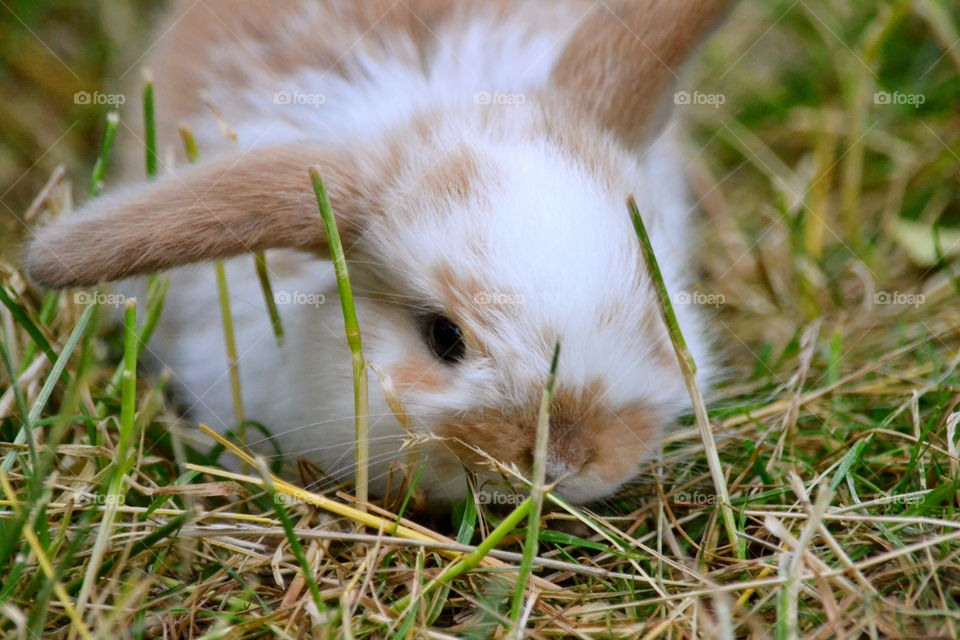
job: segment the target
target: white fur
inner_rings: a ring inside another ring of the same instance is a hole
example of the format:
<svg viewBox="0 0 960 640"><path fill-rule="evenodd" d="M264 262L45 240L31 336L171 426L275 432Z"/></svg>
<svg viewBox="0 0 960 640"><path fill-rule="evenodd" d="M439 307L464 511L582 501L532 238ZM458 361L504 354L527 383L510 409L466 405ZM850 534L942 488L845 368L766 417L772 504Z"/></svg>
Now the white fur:
<svg viewBox="0 0 960 640"><path fill-rule="evenodd" d="M382 264L423 266L400 273L405 289L428 301L434 294L426 268L445 262L489 278L493 288L522 298L522 321L486 337L492 357L459 369L443 393L412 392L404 399L417 429L430 434L442 412L509 403L544 377L549 365L541 349L534 349L543 326L554 328L562 341L561 383L576 386L598 378L607 384L604 401L616 406L641 398L656 404L668 421L689 402L680 375L652 366L652 346L635 328L655 301L634 295L633 281L641 259L621 192L610 193L556 148L485 131L466 118L435 132L439 140L454 144L461 138L495 167L501 179L488 187L482 212L467 206L413 228L389 227L369 239L382 250ZM242 91L216 82L217 69L211 69L210 96L236 131L243 150L302 139L339 147L381 139L421 110L470 111L480 94L524 95L516 107L518 121L536 118L532 95L543 86L582 7L551 2L553 16L535 37L528 37L529 27L481 20L436 35L442 42L427 74L398 60L369 55L362 40L350 54L350 64L363 69L363 80L349 82L334 73L307 67L285 78L259 70L254 84ZM291 251L268 252L275 293L324 303L279 305L287 337L283 348L276 345L249 255L227 261L247 418L266 424L277 436L274 444L250 431L250 441L269 456L276 444L289 460L303 455L342 480L352 475L354 430L350 359L331 264ZM213 270L207 265L174 270L164 317L149 348L153 356L172 371L193 419L225 431L234 423ZM684 287L689 209L671 135L663 137L638 160L625 154L621 181L641 202L668 285L674 290ZM368 361L386 367L402 362L418 337L404 325L401 308L387 307L359 292L357 301ZM373 491L383 490L388 463L406 458L399 446L406 433L389 410L375 376L370 376L371 450ZM465 490L460 463L439 444L428 451L431 459L421 483L435 498L457 499ZM706 366L707 352L698 321L689 305L676 308L695 357ZM207 115L199 115L191 122L205 153L231 147ZM615 488L593 477L582 477L562 488L573 501L600 497ZM629 311L618 324L599 329L596 311L625 298ZM276 92L323 96L322 104L275 104ZM481 238L491 250L481 257L469 257L463 248ZM319 29L306 14L289 20L286 29ZM399 54L413 45L397 41Z"/></svg>
<svg viewBox="0 0 960 640"><path fill-rule="evenodd" d="M357 79L348 80L330 70L306 66L289 76L277 76L263 65L260 54L245 47L231 47L220 52L225 62L239 55L247 57L254 85L238 93L237 88L220 82L216 64L209 70L209 97L236 131L241 149L311 138L334 146L348 146L360 140L376 140L423 109L450 108L474 104L485 95L523 96L543 86L580 14L565 7L539 5L525 10L540 27L532 33L528 22L496 23L492 16L465 24L457 22L434 34L440 45L427 73L404 60L417 58L411 42L397 39L394 58L385 60L360 36L346 58ZM323 30L330 27L310 3L303 6L305 14L285 21L275 37L279 43L287 39L291 29ZM227 142L205 113L190 121L206 147L223 147ZM321 98L277 105L277 93Z"/></svg>

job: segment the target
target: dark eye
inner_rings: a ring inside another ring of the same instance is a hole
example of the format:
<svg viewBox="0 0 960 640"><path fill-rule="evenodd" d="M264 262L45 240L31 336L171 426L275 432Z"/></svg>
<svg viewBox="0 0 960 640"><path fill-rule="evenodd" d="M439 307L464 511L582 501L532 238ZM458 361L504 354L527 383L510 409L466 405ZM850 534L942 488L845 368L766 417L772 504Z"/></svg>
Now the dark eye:
<svg viewBox="0 0 960 640"><path fill-rule="evenodd" d="M458 362L464 357L466 349L460 327L446 317L439 315L435 315L427 318L426 331L426 336L429 346L438 358L450 363Z"/></svg>

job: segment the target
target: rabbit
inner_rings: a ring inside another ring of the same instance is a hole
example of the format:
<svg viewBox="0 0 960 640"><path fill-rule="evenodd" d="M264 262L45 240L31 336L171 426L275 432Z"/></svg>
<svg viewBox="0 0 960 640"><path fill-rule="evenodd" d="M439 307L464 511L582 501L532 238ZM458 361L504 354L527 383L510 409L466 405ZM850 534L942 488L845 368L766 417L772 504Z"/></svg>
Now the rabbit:
<svg viewBox="0 0 960 640"><path fill-rule="evenodd" d="M689 406L690 400L625 203L628 194L636 196L669 291L682 291L691 266L691 206L672 122L672 88L679 68L728 10L725 0L458 0L208 0L177 5L145 63L154 72L159 138L172 145L180 122L194 130L203 157L195 167L182 162L157 180L121 186L37 232L25 250L25 272L40 286L63 289L166 272L171 281L165 311L147 351L172 374L190 420L225 430L235 427L213 270L205 261L224 260L230 288L246 417L268 427L270 436L249 435L250 446L288 461L304 457L337 481L353 478L355 445L352 370L336 283L308 167L320 167L346 251L370 381L370 492L385 492L393 464L407 460L406 440L424 463L418 486L432 505L464 499L467 470L489 480L498 477L492 459L525 473L531 467L538 410L555 343L561 346L545 469L556 493L575 505L604 499L638 476L658 450L664 432ZM705 385L714 369L705 321L690 304L674 309ZM287 338L276 344L250 254L264 250Z"/></svg>

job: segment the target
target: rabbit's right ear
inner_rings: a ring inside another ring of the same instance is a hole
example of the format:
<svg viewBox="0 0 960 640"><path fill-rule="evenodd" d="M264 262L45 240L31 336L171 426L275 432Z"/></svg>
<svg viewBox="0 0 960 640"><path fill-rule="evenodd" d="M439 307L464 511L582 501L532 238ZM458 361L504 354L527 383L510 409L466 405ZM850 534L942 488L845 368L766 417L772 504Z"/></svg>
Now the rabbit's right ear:
<svg viewBox="0 0 960 640"><path fill-rule="evenodd" d="M348 154L331 153L310 145L287 145L253 150L217 160L130 190L98 199L86 208L39 231L26 252L26 274L39 284L55 288L91 285L187 264L273 248L293 248L324 253L327 245L308 171L313 164L320 167L346 248L352 247L362 227L364 213L373 210L372 191L377 182L363 175L364 165Z"/></svg>
<svg viewBox="0 0 960 640"><path fill-rule="evenodd" d="M597 0L566 46L552 73L552 84L560 93L564 101L617 135L628 147L639 147L654 133L669 110L664 108L670 86L689 55L732 4L732 0Z"/></svg>

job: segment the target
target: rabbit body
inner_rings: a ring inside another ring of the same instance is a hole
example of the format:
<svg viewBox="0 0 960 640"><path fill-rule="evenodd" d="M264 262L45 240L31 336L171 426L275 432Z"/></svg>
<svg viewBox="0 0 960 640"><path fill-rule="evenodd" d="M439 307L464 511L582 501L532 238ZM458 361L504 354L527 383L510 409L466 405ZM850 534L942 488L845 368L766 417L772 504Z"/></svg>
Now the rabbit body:
<svg viewBox="0 0 960 640"><path fill-rule="evenodd" d="M34 278L57 287L173 267L165 311L148 351L157 364L168 369L189 418L224 431L235 426L213 268L189 263L212 257L226 259L246 417L268 427L270 438L248 431L251 446L289 462L305 457L338 481L353 477L354 419L351 363L332 265L326 258L305 166L321 165L344 238L369 371L371 490L384 492L392 467L415 451L426 464L419 484L436 503L459 499L465 492L464 464L492 478L491 459L528 471L537 411L554 344L562 344L547 469L559 492L576 503L603 497L633 477L657 448L661 432L689 402L623 200L636 195L669 290L681 291L689 268L690 208L673 134L664 133L668 76L635 88L613 70L640 45L673 64L681 62L716 14L687 1L679 18L659 0L640 1L626 13L629 35L591 36L585 25L617 30L600 2L535 0L439 2L210 0L176 9L148 61L155 78L161 141L175 141L177 123L188 123L199 143L204 165L146 188L130 187L91 205L97 209L40 236L32 252L48 251L77 276L59 278L40 258L28 258ZM281 346L275 341L251 257L240 252L264 249L286 336ZM676 313L705 379L711 368L703 325L690 305L679 305ZM463 356L455 361L438 354L429 334L440 316L462 332ZM96 258L97 219L121 220L119 239L101 238L102 250L123 258ZM402 404L409 424L403 426L386 400L387 392ZM653 78L656 60L630 73ZM670 18L692 22L679 32ZM608 52L609 40L629 50Z"/></svg>

